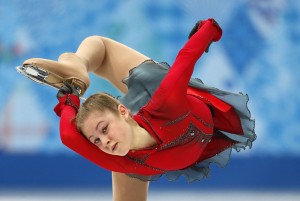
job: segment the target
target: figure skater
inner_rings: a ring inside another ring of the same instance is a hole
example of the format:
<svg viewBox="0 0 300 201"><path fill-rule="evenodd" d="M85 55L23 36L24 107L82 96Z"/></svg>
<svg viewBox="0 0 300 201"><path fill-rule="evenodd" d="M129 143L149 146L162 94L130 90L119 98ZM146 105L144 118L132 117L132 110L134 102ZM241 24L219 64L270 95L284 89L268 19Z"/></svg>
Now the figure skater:
<svg viewBox="0 0 300 201"><path fill-rule="evenodd" d="M223 167L229 159L232 148L239 150L251 146L256 137L254 130L254 121L250 117L250 112L247 107L248 96L224 91L204 85L200 79L191 79L195 63L208 48L212 42L219 41L222 35L222 28L212 19L197 22L192 30L186 43L177 56L174 63L171 67L166 63L159 63L132 49L111 39L99 36L92 36L85 39L80 45L76 53L63 53L57 61L36 58L25 61L22 66L30 65L44 70L57 78L59 82L53 81L52 85L61 86L57 95L59 102L54 110L60 118L60 134L62 142L71 149L99 166L113 172L113 194L114 200L147 200L149 181L155 180L164 175L170 180L176 180L181 175L185 175L189 182L207 177L210 163L216 163ZM125 95L117 99L106 93L98 93L91 96L80 105L79 96L83 95L90 83L88 72L92 72L114 84Z"/></svg>

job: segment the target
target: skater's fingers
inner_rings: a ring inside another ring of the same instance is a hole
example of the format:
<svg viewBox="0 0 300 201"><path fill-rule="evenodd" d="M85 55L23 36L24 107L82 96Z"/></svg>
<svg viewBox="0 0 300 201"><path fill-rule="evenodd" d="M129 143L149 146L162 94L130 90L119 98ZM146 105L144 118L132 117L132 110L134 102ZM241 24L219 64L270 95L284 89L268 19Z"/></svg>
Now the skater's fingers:
<svg viewBox="0 0 300 201"><path fill-rule="evenodd" d="M72 84L68 82L64 82L64 83L60 90L61 90L60 95L63 94L62 96L66 94L71 94L75 95L79 97L79 93L75 86Z"/></svg>
<svg viewBox="0 0 300 201"><path fill-rule="evenodd" d="M189 39L198 31L199 24L203 21L198 21L194 26L190 32L188 36L188 40Z"/></svg>
<svg viewBox="0 0 300 201"><path fill-rule="evenodd" d="M57 96L58 99L63 97L63 96L67 94L71 94L72 92L72 91L68 86L64 84L58 91Z"/></svg>
<svg viewBox="0 0 300 201"><path fill-rule="evenodd" d="M76 89L74 85L69 83L66 83L66 84L68 87L72 92L76 91Z"/></svg>
<svg viewBox="0 0 300 201"><path fill-rule="evenodd" d="M68 86L68 88L70 92L68 92L77 96L79 96L79 93L74 85L67 82L64 83L64 84L67 88Z"/></svg>
<svg viewBox="0 0 300 201"><path fill-rule="evenodd" d="M60 90L61 92L66 94L67 93L72 93L72 89L68 86L64 84L61 88Z"/></svg>

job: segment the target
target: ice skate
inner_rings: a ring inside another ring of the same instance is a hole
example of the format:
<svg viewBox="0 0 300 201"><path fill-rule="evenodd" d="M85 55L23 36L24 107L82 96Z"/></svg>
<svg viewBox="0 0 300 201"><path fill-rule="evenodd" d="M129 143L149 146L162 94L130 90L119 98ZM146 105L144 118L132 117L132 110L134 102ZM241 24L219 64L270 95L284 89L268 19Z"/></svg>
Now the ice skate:
<svg viewBox="0 0 300 201"><path fill-rule="evenodd" d="M37 58L30 59L25 61L22 66L17 66L17 71L24 75L30 79L38 83L43 84L59 89L62 87L64 82L67 82L74 85L78 91L81 97L84 94L88 87L90 82L86 68L82 64L78 62L78 59L75 54L65 54L60 57L58 62L50 60ZM81 65L78 66L76 65L77 63ZM67 59L62 58L66 57Z"/></svg>

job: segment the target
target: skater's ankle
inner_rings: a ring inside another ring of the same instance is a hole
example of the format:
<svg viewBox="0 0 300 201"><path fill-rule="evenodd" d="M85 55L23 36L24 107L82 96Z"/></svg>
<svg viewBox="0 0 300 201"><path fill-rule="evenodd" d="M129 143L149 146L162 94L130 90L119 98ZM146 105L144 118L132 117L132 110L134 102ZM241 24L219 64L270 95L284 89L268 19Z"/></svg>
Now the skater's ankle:
<svg viewBox="0 0 300 201"><path fill-rule="evenodd" d="M66 53L61 54L58 59L58 62L63 63L67 63L78 66L79 67L85 68L82 70L85 70L87 72L88 72L88 68L89 64L87 60L81 57L74 53L70 52L66 52Z"/></svg>
<svg viewBox="0 0 300 201"><path fill-rule="evenodd" d="M86 69L87 72L91 72L90 65L90 64L89 60L84 57L80 56L81 55L76 54L78 58L80 58L83 64L85 65Z"/></svg>

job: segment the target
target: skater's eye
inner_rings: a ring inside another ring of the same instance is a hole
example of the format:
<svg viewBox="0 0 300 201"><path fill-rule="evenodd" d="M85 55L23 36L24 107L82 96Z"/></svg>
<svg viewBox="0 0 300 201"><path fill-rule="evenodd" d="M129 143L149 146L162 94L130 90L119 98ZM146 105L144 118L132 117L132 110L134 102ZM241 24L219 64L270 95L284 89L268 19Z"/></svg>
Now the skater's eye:
<svg viewBox="0 0 300 201"><path fill-rule="evenodd" d="M108 125L106 126L102 129L103 134L106 134L107 132Z"/></svg>
<svg viewBox="0 0 300 201"><path fill-rule="evenodd" d="M101 130L101 126L104 121L101 121L97 123L95 130L97 131L99 128L99 126Z"/></svg>
<svg viewBox="0 0 300 201"><path fill-rule="evenodd" d="M96 138L94 141L94 144L98 144L100 142L100 138Z"/></svg>

